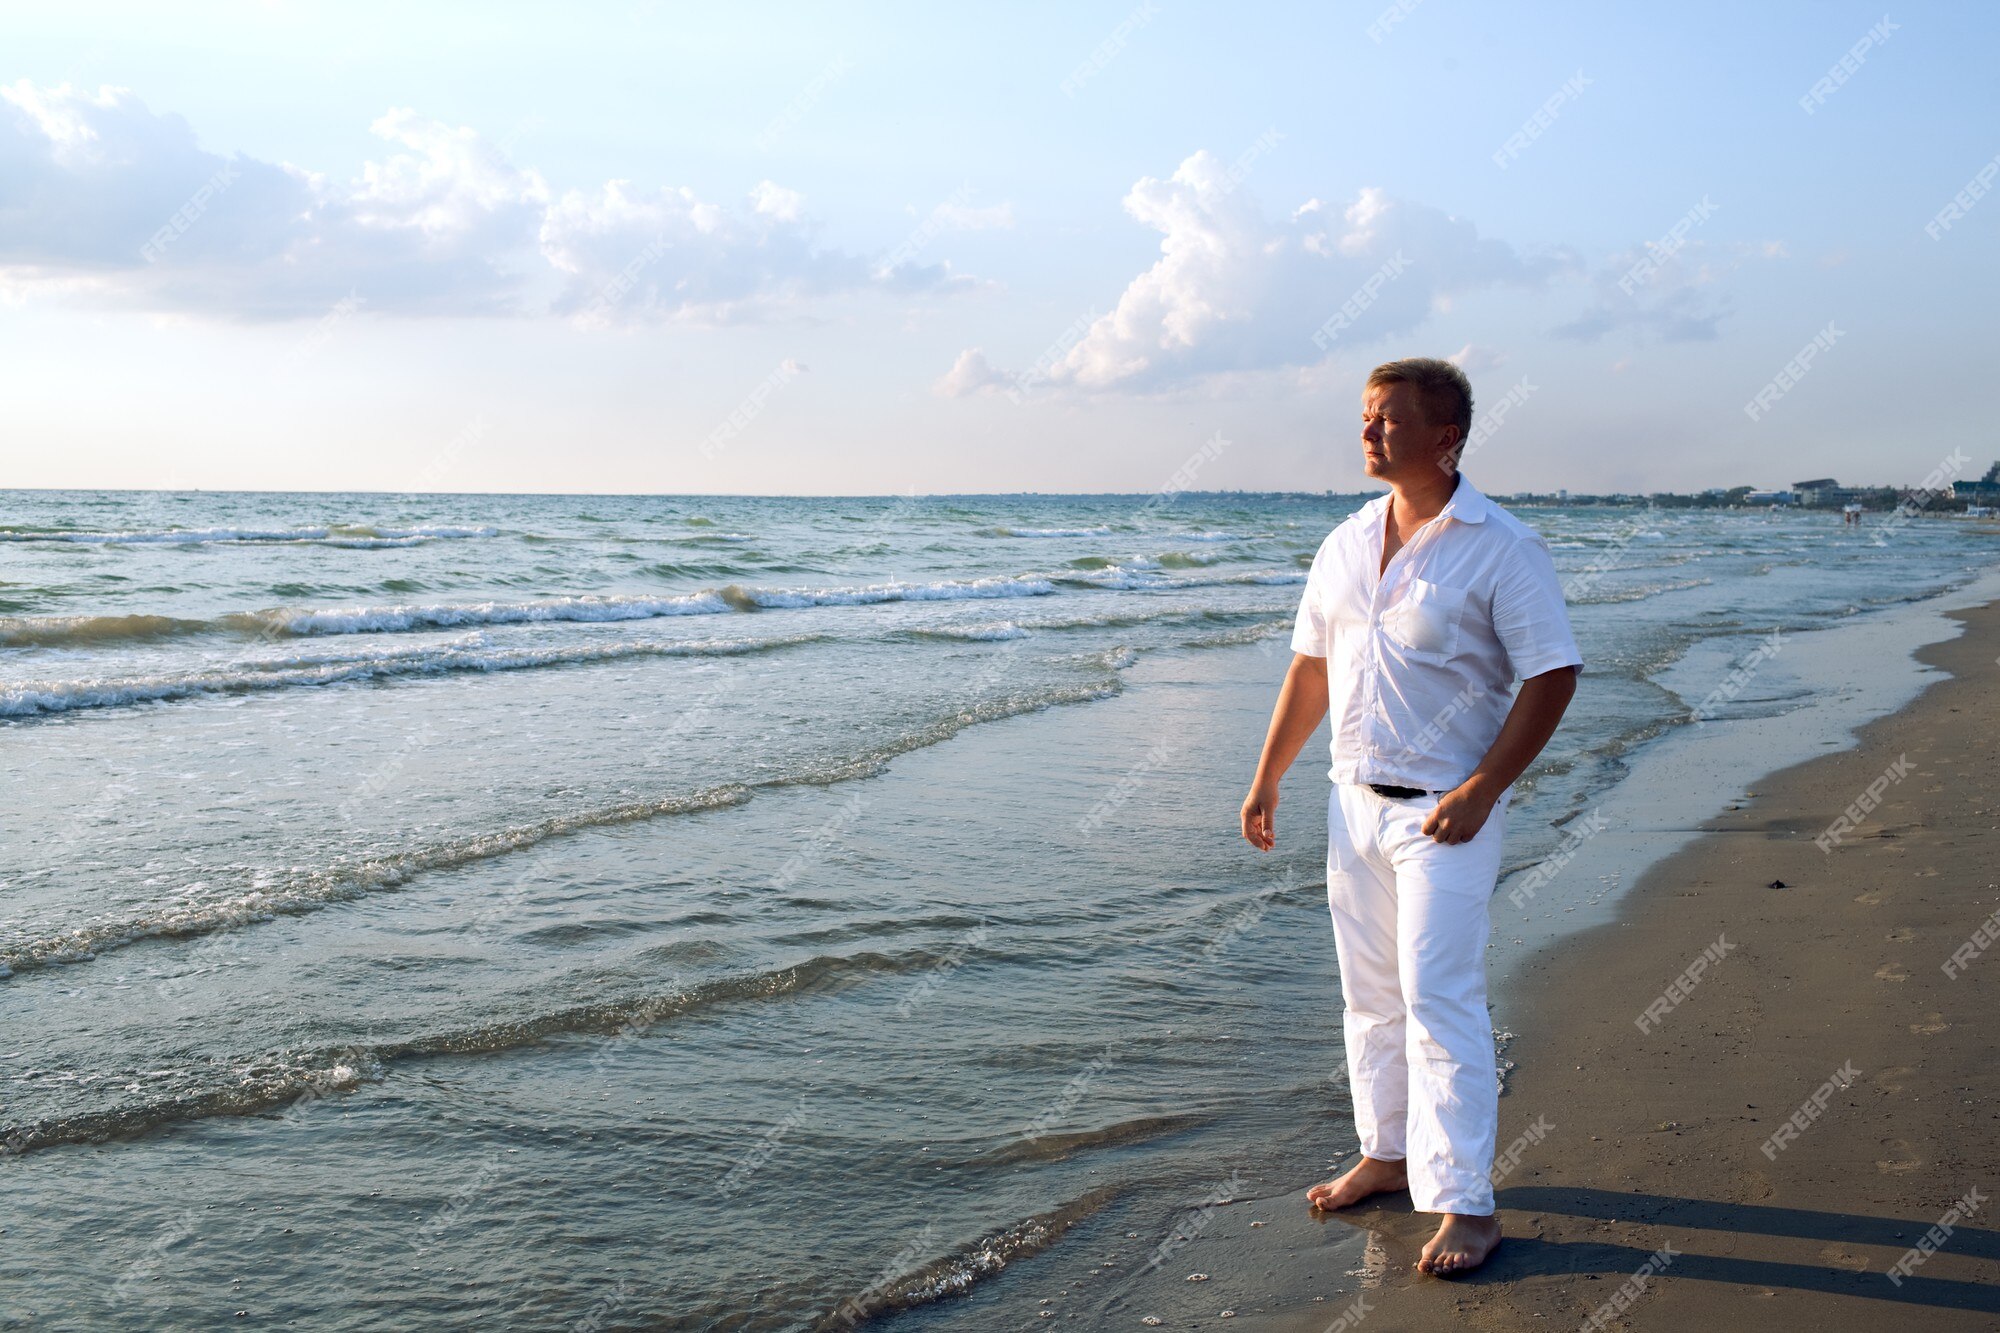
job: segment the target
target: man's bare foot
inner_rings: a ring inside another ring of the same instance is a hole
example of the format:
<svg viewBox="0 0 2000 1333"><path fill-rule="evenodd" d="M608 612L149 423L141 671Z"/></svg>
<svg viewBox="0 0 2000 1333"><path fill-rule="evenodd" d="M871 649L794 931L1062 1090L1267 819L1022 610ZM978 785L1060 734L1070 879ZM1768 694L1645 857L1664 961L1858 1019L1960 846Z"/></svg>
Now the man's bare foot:
<svg viewBox="0 0 2000 1333"><path fill-rule="evenodd" d="M1404 1160L1383 1161L1364 1156L1356 1166L1343 1175L1310 1188L1307 1193L1308 1202L1317 1209L1334 1210L1350 1207L1376 1193L1405 1189L1408 1184Z"/></svg>
<svg viewBox="0 0 2000 1333"><path fill-rule="evenodd" d="M1469 1271L1484 1263L1501 1240L1501 1227L1496 1216L1446 1214L1438 1232L1424 1248L1418 1266L1419 1270L1441 1276L1447 1276Z"/></svg>

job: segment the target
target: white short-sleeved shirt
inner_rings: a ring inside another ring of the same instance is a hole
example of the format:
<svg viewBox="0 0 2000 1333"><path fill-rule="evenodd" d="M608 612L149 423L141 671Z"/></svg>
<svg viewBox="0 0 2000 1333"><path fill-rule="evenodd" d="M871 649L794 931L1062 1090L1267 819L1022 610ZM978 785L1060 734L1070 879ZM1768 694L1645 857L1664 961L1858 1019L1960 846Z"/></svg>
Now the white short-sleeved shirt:
<svg viewBox="0 0 2000 1333"><path fill-rule="evenodd" d="M1466 781L1494 741L1510 708L1513 683L1560 667L1583 664L1567 619L1564 595L1546 544L1538 533L1491 502L1461 474L1449 503L1381 568L1388 495L1369 502L1329 534L1312 563L1291 642L1296 653L1327 658L1332 733L1330 777L1337 783L1382 783L1442 792Z"/></svg>

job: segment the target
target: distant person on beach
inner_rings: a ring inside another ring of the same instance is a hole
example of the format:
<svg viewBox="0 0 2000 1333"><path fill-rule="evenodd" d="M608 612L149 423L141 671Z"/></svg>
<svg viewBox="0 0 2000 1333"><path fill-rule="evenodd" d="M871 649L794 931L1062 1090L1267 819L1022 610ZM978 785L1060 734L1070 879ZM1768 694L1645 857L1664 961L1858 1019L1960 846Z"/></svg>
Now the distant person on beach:
<svg viewBox="0 0 2000 1333"><path fill-rule="evenodd" d="M1311 1205L1331 1211L1407 1186L1416 1209L1444 1215L1418 1266L1435 1275L1463 1272L1483 1263L1501 1238L1490 1178L1498 1124L1496 1057L1488 1008L1485 951L1511 785L1545 747L1573 696L1581 663L1548 547L1538 534L1491 502L1456 470L1473 418L1471 386L1461 369L1443 360L1417 357L1378 366L1365 380L1361 435L1366 473L1390 487L1332 531L1311 566L1292 638L1293 654L1240 822L1244 838L1261 851L1273 849L1280 779L1330 710L1333 721L1327 881L1344 1002L1344 1036L1362 1160L1348 1172L1307 1191Z"/></svg>

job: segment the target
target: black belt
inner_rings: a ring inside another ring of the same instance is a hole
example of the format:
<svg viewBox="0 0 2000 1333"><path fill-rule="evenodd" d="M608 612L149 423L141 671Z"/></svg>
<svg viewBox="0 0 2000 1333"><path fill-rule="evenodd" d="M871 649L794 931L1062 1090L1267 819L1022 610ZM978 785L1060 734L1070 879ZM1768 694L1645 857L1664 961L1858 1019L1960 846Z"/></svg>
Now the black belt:
<svg viewBox="0 0 2000 1333"><path fill-rule="evenodd" d="M1423 789L1401 786L1369 783L1369 788L1377 794L1390 799L1413 799L1431 794Z"/></svg>

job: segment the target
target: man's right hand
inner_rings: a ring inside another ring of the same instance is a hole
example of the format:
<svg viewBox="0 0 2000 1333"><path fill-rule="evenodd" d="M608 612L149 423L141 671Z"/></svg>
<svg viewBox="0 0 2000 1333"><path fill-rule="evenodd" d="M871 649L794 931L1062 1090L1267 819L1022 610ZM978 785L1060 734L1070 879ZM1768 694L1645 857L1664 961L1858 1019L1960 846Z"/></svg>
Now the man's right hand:
<svg viewBox="0 0 2000 1333"><path fill-rule="evenodd" d="M1243 805L1240 816L1242 837L1251 845L1261 851L1271 851L1275 844L1275 812L1278 801L1278 793L1275 787L1268 789L1253 786Z"/></svg>
<svg viewBox="0 0 2000 1333"><path fill-rule="evenodd" d="M1241 810L1241 832L1245 840L1260 851L1272 851L1275 845L1275 812L1278 802L1278 782L1328 712L1327 659L1295 653L1276 705L1250 793Z"/></svg>

